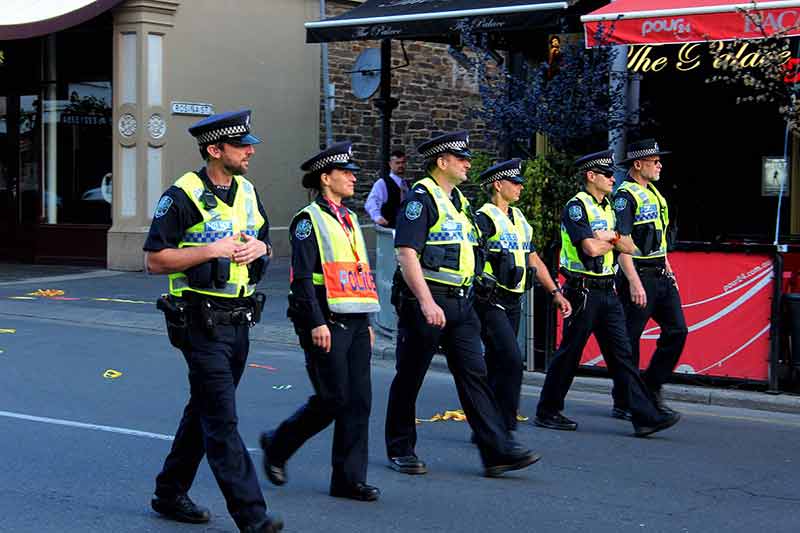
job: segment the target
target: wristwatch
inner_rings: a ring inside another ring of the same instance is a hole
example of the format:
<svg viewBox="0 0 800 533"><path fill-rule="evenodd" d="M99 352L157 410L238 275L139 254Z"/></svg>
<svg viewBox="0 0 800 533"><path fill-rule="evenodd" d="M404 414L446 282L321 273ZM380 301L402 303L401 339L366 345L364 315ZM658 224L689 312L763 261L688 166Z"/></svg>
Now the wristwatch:
<svg viewBox="0 0 800 533"><path fill-rule="evenodd" d="M550 293L553 297L554 296L558 293L562 293L562 291L561 287L557 285L554 289L550 291Z"/></svg>

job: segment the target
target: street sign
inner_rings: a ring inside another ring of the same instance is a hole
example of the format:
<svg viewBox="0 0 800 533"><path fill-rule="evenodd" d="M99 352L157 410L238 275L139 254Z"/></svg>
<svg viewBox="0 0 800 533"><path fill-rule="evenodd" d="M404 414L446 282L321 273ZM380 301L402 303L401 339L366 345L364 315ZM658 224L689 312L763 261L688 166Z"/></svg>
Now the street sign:
<svg viewBox="0 0 800 533"><path fill-rule="evenodd" d="M208 103L187 102L173 101L171 104L172 114L177 115L185 115L208 116L214 114L213 105Z"/></svg>

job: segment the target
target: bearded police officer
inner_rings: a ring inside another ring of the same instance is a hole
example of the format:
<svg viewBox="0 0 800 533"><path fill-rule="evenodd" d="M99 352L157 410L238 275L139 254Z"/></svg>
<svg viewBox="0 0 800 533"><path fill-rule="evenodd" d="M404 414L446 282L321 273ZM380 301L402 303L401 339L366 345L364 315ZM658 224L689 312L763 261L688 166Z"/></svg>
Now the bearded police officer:
<svg viewBox="0 0 800 533"><path fill-rule="evenodd" d="M367 314L380 311L374 278L369 265L365 243L355 214L342 205L342 200L353 196L356 179L354 172L361 168L352 160L351 142L343 142L332 145L302 164L303 186L318 191L317 198L295 216L290 227L292 254L292 278L288 314L293 322L306 358L306 367L315 393L303 406L271 432L264 433L261 438L266 476L277 486L287 482L286 462L307 440L334 423L330 495L364 501L376 501L381 493L377 488L366 484L368 457L368 428L371 405L370 359L373 334Z"/></svg>
<svg viewBox="0 0 800 533"><path fill-rule="evenodd" d="M664 403L661 389L677 365L688 333L675 276L667 256L667 237L669 218L667 202L655 186L655 182L659 181L662 168L661 156L670 153L661 149L653 138L629 144L625 163L629 166L628 175L615 194L614 207L619 232L623 235L631 235L635 248L632 254L619 255L621 273L617 276L620 295L625 311L627 329L631 341L634 367L639 368L640 354L640 338L648 321L652 316L661 331L649 364L643 375L643 380L653 394L660 410L671 411ZM612 415L618 418L630 417L624 397L615 391Z"/></svg>
<svg viewBox="0 0 800 533"><path fill-rule="evenodd" d="M614 287L614 251L630 253L634 250L630 237L622 237L616 232L614 213L607 197L614 185L614 171L613 152L609 150L588 155L576 160L576 166L584 178L585 187L568 202L562 214L561 272L566 278L564 294L572 303L573 314L565 320L562 341L549 366L541 393L534 424L538 426L557 430L576 430L578 424L562 415L565 398L573 380L585 345L590 335L594 333L613 378L615 385L631 410L635 436L643 437L665 429L677 423L680 417L679 413L666 413L659 411L632 363L630 344L625 327L624 314Z"/></svg>
<svg viewBox="0 0 800 533"><path fill-rule="evenodd" d="M396 375L390 388L385 430L386 443L391 469L408 474L424 474L427 470L425 463L416 456L415 406L418 393L435 351L441 345L453 375L461 404L474 433L486 476L493 477L508 471L524 468L541 458L516 443L503 422L496 402L487 381L479 334L480 324L471 297L473 279L476 274L476 250L478 239L468 202L456 186L466 179L471 157L466 131L438 136L420 145L418 151L426 161L427 177L417 182L409 193L398 217L395 244L399 267L393 291L399 315L396 357Z"/></svg>
<svg viewBox="0 0 800 533"><path fill-rule="evenodd" d="M228 510L242 532L274 532L283 529L282 519L267 513L255 468L237 429L235 393L246 364L249 345L249 328L259 320L264 301L263 294L255 292L255 286L262 277L270 254L269 229L266 215L252 183L244 177L259 139L250 133L250 110L210 116L188 130L197 139L206 167L184 174L160 198L145 246L147 271L157 274L169 274L169 294L159 299L158 306L165 313L170 341L182 351L189 369L190 397L161 473L157 476L153 509L166 517L179 521L201 523L210 519L208 510L193 503L187 495L204 454L226 500Z"/></svg>
<svg viewBox="0 0 800 533"><path fill-rule="evenodd" d="M523 187L522 162L519 158L495 164L480 175L480 181L490 198L477 212L475 221L487 243L488 255L484 268L484 277L493 276L495 283L478 292L476 306L481 322L481 335L484 345L488 378L507 430L516 430L523 370L523 357L516 339L520 322L522 294L533 286L534 275L548 293L553 295L554 302L565 318L571 313L571 306L536 253L532 240L532 230L521 210L510 205L518 200Z"/></svg>

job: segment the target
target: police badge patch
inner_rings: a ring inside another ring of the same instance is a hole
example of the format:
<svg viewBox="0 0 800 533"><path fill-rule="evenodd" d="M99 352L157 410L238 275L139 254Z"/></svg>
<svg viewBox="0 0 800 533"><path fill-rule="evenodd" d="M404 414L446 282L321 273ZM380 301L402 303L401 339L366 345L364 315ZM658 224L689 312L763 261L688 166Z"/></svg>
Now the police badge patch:
<svg viewBox="0 0 800 533"><path fill-rule="evenodd" d="M304 220L299 221L295 229L295 237L299 240L303 240L309 237L313 229L311 222L307 219L302 219Z"/></svg>
<svg viewBox="0 0 800 533"><path fill-rule="evenodd" d="M627 199L623 197L620 197L614 200L614 210L617 211L622 211L626 208L627 204Z"/></svg>
<svg viewBox="0 0 800 533"><path fill-rule="evenodd" d="M583 211L579 205L573 205L569 207L568 212L569 216L573 221L577 221L581 219L583 215Z"/></svg>
<svg viewBox="0 0 800 533"><path fill-rule="evenodd" d="M420 201L415 200L410 202L406 205L405 214L406 218L410 221L415 220L421 216L423 206Z"/></svg>
<svg viewBox="0 0 800 533"><path fill-rule="evenodd" d="M168 211L173 203L173 200L170 196L163 195L159 201L155 210L154 218L159 218L165 215Z"/></svg>

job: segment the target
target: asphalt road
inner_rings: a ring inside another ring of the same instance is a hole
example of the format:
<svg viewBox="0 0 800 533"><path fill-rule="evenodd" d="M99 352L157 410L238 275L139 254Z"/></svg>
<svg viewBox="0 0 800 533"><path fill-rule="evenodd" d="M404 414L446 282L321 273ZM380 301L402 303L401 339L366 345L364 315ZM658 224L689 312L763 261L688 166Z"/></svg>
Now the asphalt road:
<svg viewBox="0 0 800 533"><path fill-rule="evenodd" d="M605 395L571 393L566 413L580 422L579 432L554 432L523 423L517 437L545 456L539 464L501 479L483 479L477 452L469 442L470 430L465 422L445 421L421 423L418 453L430 465L427 476L407 477L387 469L382 441L386 397L393 370L389 361L377 361L373 368L373 403L369 481L383 490L379 503L354 502L328 497L331 430L310 441L289 463L290 484L274 488L261 476L269 506L284 516L287 531L366 532L447 531L572 532L795 532L800 530L800 416L689 404L675 405L686 414L679 426L649 439L634 439L629 424L608 417L610 399ZM154 478L167 451L187 395L186 367L179 353L168 346L165 335L147 330L0 315L0 393L0 532L97 532L236 531L207 465L202 466L190 495L211 508L214 518L208 526L180 525L161 519L148 509ZM240 430L249 447L256 449L259 432L290 414L310 393L301 353L291 346L254 342L250 362L271 368L248 368L238 393ZM418 416L426 418L459 406L452 380L447 373L429 372L418 405ZM539 390L525 387L522 414L531 415ZM109 368L123 373L115 379L102 377Z"/></svg>

